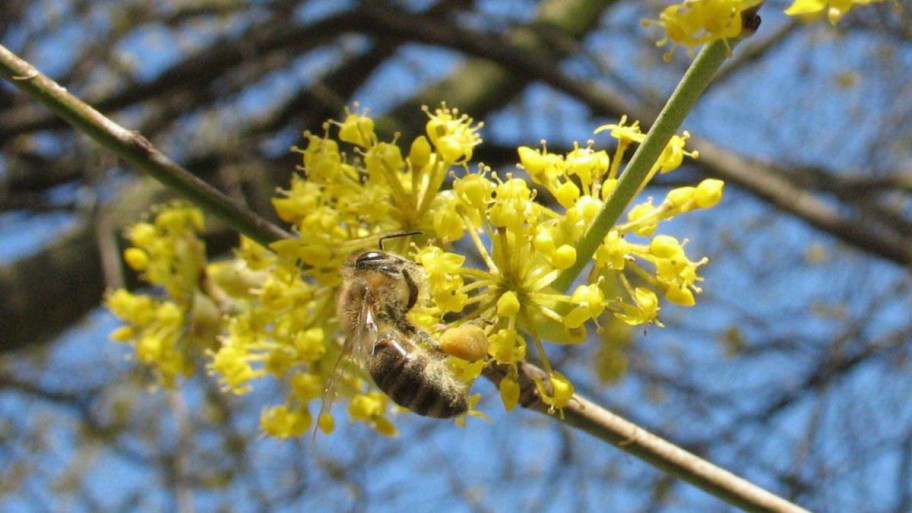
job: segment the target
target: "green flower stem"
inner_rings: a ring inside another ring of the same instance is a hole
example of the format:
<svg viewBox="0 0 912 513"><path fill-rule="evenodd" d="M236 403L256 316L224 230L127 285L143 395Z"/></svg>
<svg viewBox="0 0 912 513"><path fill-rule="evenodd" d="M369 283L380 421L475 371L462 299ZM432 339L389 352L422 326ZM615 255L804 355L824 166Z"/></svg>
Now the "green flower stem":
<svg viewBox="0 0 912 513"><path fill-rule="evenodd" d="M698 55L685 74L647 134L645 139L635 152L621 176L615 190L606 202L586 233L576 246L577 258L574 265L563 271L553 284L557 290L566 291L591 259L605 237L637 194L653 165L657 160L670 140L707 87L733 47L735 40L710 42Z"/></svg>
<svg viewBox="0 0 912 513"><path fill-rule="evenodd" d="M295 236L263 219L168 158L139 133L125 129L77 98L28 63L0 45L0 75L25 93L42 103L54 113L123 159L184 196L190 201L217 217L237 231L264 245Z"/></svg>

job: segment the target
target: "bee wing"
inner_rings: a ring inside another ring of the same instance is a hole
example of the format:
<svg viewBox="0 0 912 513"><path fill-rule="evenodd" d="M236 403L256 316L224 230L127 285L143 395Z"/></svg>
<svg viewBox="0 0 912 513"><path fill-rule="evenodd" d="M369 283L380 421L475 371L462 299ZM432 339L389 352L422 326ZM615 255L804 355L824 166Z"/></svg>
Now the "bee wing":
<svg viewBox="0 0 912 513"><path fill-rule="evenodd" d="M323 394L320 411L315 423L313 434L315 439L320 419L330 410L337 395L336 386L345 369L342 361L351 357L363 371L368 372L368 363L377 340L379 331L375 314L372 307L373 303L370 292L366 290L364 300L356 324L357 328L355 332L347 337L326 383Z"/></svg>
<svg viewBox="0 0 912 513"><path fill-rule="evenodd" d="M368 362L373 352L374 347L378 339L379 330L376 315L373 308L375 304L368 291L359 316L356 332L346 340L343 350L343 354L350 355L363 370L367 371Z"/></svg>

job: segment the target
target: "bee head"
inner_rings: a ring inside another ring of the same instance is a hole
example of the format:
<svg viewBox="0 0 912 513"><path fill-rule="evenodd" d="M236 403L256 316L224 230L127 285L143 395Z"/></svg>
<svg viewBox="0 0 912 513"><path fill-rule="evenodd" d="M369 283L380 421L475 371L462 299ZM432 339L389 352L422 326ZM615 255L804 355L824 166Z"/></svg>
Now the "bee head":
<svg viewBox="0 0 912 513"><path fill-rule="evenodd" d="M367 251L358 255L354 262L354 268L358 271L377 272L390 275L397 278L401 272L403 267L407 266L407 261L399 256L381 251Z"/></svg>
<svg viewBox="0 0 912 513"><path fill-rule="evenodd" d="M360 275L367 280L373 290L382 289L392 294L393 298L403 308L403 312L407 312L416 304L419 293L419 287L415 275L418 271L415 263L397 255L381 251L367 251L357 255L352 264L355 273Z"/></svg>

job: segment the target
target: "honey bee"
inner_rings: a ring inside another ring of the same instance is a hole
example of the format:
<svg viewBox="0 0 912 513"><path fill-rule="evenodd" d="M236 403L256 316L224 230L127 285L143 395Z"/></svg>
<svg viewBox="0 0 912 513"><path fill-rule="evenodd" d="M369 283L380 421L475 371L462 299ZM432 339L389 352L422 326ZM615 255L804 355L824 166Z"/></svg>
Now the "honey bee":
<svg viewBox="0 0 912 513"><path fill-rule="evenodd" d="M406 315L417 303L424 272L413 262L390 252L371 250L352 254L346 262L342 271L343 282L338 299L338 314L346 339L340 359L350 356L369 373L377 387L399 405L421 415L436 418L449 418L465 414L468 408L468 386L455 376L445 361L447 355L432 336L409 321Z"/></svg>

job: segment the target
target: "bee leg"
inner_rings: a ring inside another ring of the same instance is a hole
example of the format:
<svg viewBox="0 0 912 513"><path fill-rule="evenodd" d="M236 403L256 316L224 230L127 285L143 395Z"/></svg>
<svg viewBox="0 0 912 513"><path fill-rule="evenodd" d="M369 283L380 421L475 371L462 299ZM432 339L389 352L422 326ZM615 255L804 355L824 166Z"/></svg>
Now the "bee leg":
<svg viewBox="0 0 912 513"><path fill-rule="evenodd" d="M442 349L437 339L426 332L422 330L418 330L416 335L422 345L434 356L444 357L447 355Z"/></svg>

